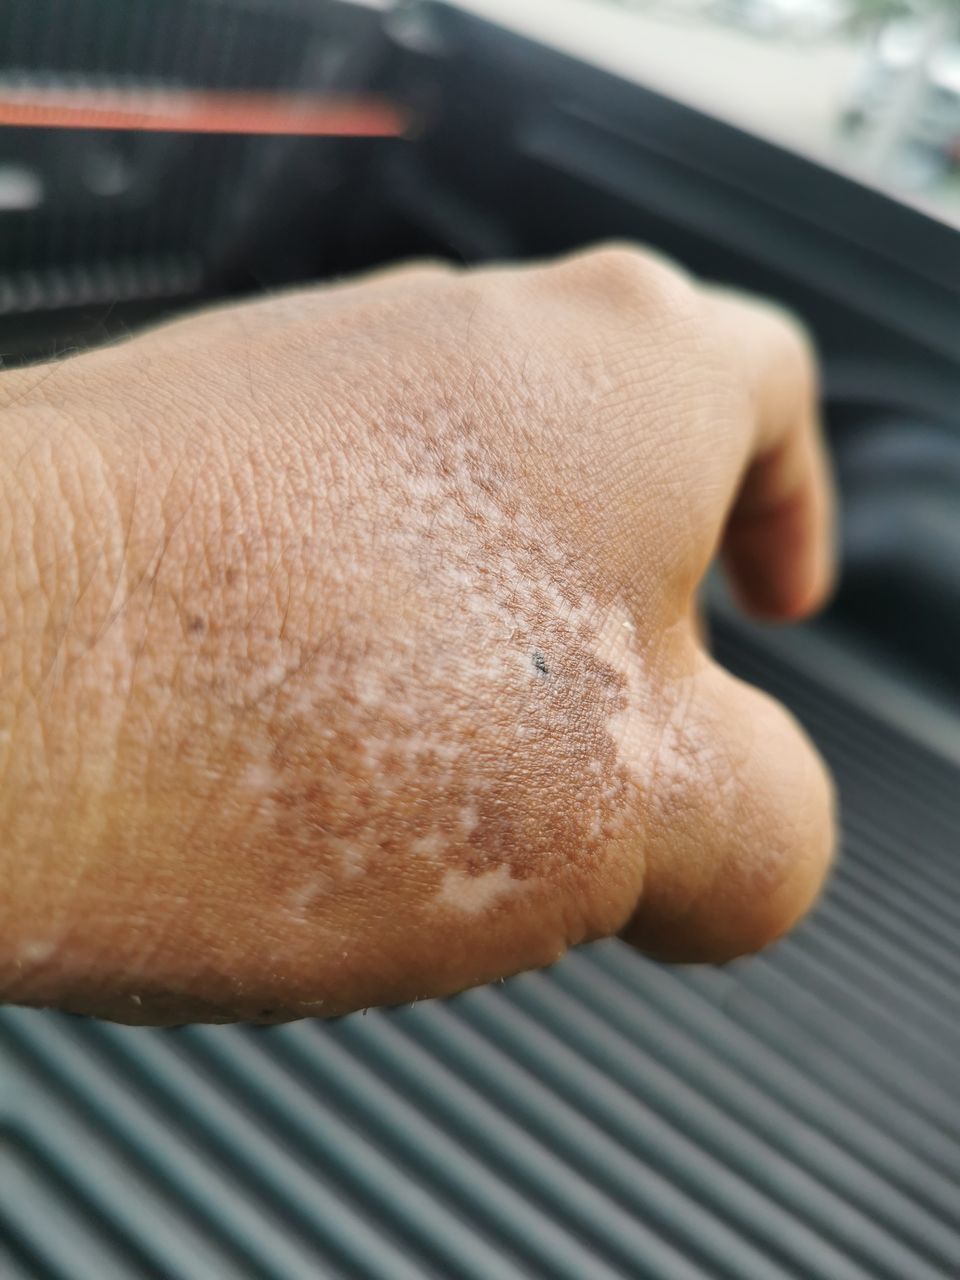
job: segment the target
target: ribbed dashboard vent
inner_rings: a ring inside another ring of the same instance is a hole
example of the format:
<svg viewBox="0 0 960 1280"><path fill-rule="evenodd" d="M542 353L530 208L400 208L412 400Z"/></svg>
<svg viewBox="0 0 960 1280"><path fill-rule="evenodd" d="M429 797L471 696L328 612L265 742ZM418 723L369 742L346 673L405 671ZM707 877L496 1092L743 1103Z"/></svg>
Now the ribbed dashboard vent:
<svg viewBox="0 0 960 1280"><path fill-rule="evenodd" d="M300 158L302 172L330 182L326 140L9 126L0 128L0 316L196 294L239 260L251 226L275 206L278 187L292 205L296 199L282 179L293 156ZM338 77L360 75L349 59L369 40L332 6L300 0L262 4L196 0L4 0L0 7L0 92L71 90L93 95L178 90L252 91L261 92L336 89Z"/></svg>
<svg viewBox="0 0 960 1280"><path fill-rule="evenodd" d="M960 1276L960 789L957 771L776 660L756 641L727 630L719 637L723 657L739 672L785 698L804 719L837 770L844 805L846 845L830 890L813 919L771 953L721 969L670 969L651 964L615 942L583 949L548 971L417 1008L265 1030L236 1027L141 1032L33 1011L0 1013L0 1275L14 1279L106 1280L110 1277L371 1277L375 1280L653 1277L746 1280L913 1280Z"/></svg>

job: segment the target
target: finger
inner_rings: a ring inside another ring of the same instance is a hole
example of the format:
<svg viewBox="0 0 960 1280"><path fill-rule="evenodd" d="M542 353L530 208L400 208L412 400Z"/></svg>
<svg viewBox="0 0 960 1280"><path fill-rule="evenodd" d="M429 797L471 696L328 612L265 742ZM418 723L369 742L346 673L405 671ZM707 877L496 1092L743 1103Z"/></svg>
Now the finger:
<svg viewBox="0 0 960 1280"><path fill-rule="evenodd" d="M735 590L743 606L754 615L785 620L806 616L824 603L831 590L835 573L833 486L818 411L817 367L811 345L796 321L773 306L727 292L709 291L707 296L726 349L742 373L752 405L752 419L746 440L741 482L724 532L723 555Z"/></svg>
<svg viewBox="0 0 960 1280"><path fill-rule="evenodd" d="M647 836L645 880L641 905L622 936L644 951L669 961L718 962L760 949L786 932L809 908L821 888L831 861L834 843L833 790L827 771L800 727L778 703L708 661L698 679L687 710L664 735Z"/></svg>

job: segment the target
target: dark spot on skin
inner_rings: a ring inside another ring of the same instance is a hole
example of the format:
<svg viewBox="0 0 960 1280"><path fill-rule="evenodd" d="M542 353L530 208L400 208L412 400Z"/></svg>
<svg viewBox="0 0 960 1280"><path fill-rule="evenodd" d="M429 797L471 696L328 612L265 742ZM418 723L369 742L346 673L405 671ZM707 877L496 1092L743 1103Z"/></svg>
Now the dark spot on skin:
<svg viewBox="0 0 960 1280"><path fill-rule="evenodd" d="M205 621L202 616L194 614L189 617L187 621L187 627L188 631L194 634L204 632L206 625Z"/></svg>
<svg viewBox="0 0 960 1280"><path fill-rule="evenodd" d="M550 674L550 670L548 666L544 655L539 650L535 650L532 655L532 664L535 672L541 676L545 677Z"/></svg>

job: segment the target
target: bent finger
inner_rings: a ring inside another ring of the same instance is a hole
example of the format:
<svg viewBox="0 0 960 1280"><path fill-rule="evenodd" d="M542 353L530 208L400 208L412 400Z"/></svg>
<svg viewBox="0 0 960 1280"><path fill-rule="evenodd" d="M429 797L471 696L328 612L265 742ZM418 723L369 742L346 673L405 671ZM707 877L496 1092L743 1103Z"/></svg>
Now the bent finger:
<svg viewBox="0 0 960 1280"><path fill-rule="evenodd" d="M708 661L681 719L665 732L647 839L645 884L641 904L623 934L626 940L658 958L674 961L717 962L760 949L789 930L816 899L830 866L835 838L833 787L821 759L801 729L782 705Z"/></svg>
<svg viewBox="0 0 960 1280"><path fill-rule="evenodd" d="M834 490L819 413L817 365L812 346L799 324L775 306L729 292L712 290L706 295L724 345L744 380L751 407L739 488L734 498L723 538L723 555L733 586L744 608L757 616L786 620L805 616L822 606L831 591L835 575L834 522Z"/></svg>

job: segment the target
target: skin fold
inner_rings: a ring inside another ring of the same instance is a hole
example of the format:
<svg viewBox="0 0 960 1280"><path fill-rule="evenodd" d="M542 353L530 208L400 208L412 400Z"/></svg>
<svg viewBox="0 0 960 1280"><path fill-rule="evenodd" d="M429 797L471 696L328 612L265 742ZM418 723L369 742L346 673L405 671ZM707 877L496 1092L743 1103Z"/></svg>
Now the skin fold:
<svg viewBox="0 0 960 1280"><path fill-rule="evenodd" d="M831 589L832 495L818 422L815 360L800 326L768 304L701 287L650 253L615 244L542 265L461 270L426 263L193 315L110 347L0 377L0 998L145 1023L316 1016L444 994L554 960L573 944L615 932L654 956L681 961L724 960L769 944L808 910L826 874L833 846L832 785L811 746L784 709L719 669L701 645L694 597L708 565L721 553L745 609L782 621L812 612Z"/></svg>

